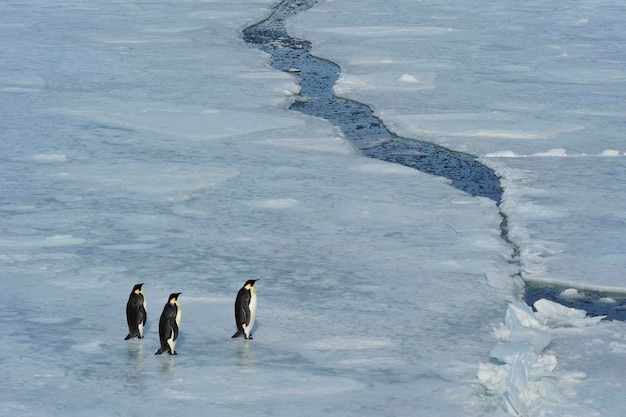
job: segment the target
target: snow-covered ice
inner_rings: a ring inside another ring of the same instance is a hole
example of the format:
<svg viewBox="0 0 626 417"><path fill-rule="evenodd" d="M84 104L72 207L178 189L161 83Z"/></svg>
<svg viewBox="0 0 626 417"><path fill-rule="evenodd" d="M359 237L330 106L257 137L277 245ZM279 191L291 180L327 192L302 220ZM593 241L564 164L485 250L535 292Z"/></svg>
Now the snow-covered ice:
<svg viewBox="0 0 626 417"><path fill-rule="evenodd" d="M0 240L2 335L0 415L25 416L265 415L352 416L620 416L626 405L621 392L626 365L626 324L586 317L584 313L541 299L532 308L519 301L522 289L517 273L530 282L560 284L570 297L592 290L607 291L606 303L626 292L624 251L626 148L624 144L624 5L615 1L565 3L525 2L430 1L390 3L377 0L324 1L289 22L289 33L313 41L315 54L333 60L343 68L335 93L369 104L393 132L477 155L502 176L505 191L501 209L508 216L509 238L520 248L519 263L511 263L512 249L500 236L500 214L492 200L471 197L449 186L448 181L403 167L365 158L328 123L288 110L299 90L293 75L272 70L267 55L244 44L240 31L267 16L273 4L270 0L160 2L13 0L0 3L0 75L2 162ZM248 278L258 278L259 311L253 341L234 340L233 302L237 291ZM176 357L153 355L158 347L158 316L170 293L179 291L183 315ZM142 281L149 308L145 339L126 341L125 303L133 285Z"/></svg>

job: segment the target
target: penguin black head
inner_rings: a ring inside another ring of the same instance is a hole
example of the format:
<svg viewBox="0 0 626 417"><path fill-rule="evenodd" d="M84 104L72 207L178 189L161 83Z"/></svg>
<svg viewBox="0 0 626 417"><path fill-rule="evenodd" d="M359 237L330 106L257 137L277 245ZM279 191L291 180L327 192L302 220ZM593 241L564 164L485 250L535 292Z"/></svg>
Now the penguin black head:
<svg viewBox="0 0 626 417"><path fill-rule="evenodd" d="M254 280L249 280L245 283L244 287L253 287L256 281L257 283L258 279L252 279Z"/></svg>
<svg viewBox="0 0 626 417"><path fill-rule="evenodd" d="M141 291L142 287L143 284L144 286L144 283L139 283L141 284L136 284L133 288L132 292Z"/></svg>
<svg viewBox="0 0 626 417"><path fill-rule="evenodd" d="M174 293L170 294L170 295L168 299L169 302L170 300L170 302L174 300L175 301L177 300L178 296L182 294L183 293Z"/></svg>

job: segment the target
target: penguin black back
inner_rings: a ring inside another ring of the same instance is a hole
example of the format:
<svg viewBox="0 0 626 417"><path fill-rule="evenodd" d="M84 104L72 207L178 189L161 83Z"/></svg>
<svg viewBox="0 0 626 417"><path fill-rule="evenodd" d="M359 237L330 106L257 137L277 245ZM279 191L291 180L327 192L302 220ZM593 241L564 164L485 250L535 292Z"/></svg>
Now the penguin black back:
<svg viewBox="0 0 626 417"><path fill-rule="evenodd" d="M165 305L159 321L159 326L160 348L155 354L159 355L166 351L171 355L176 355L175 347L179 332L182 314L178 298L182 293L173 293L169 296L168 301Z"/></svg>
<svg viewBox="0 0 626 417"><path fill-rule="evenodd" d="M130 294L126 307L126 314L129 331L128 335L124 338L127 340L134 337L143 338L143 330L147 320L146 300L142 290L143 283L139 284L136 284Z"/></svg>
<svg viewBox="0 0 626 417"><path fill-rule="evenodd" d="M237 331L231 338L236 338L243 334L245 339L253 339L251 332L256 319L257 309L257 297L254 285L257 280L248 280L238 292L235 303L235 316Z"/></svg>

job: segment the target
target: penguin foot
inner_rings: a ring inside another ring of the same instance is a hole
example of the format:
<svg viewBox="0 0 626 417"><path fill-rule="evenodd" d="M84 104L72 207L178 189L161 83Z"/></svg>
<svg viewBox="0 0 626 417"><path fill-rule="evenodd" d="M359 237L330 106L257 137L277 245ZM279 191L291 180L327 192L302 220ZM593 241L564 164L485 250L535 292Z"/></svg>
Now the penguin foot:
<svg viewBox="0 0 626 417"><path fill-rule="evenodd" d="M177 355L177 352L175 351L169 351L169 354L172 355Z"/></svg>
<svg viewBox="0 0 626 417"><path fill-rule="evenodd" d="M252 340L253 339L252 335L250 335L244 338L247 340Z"/></svg>
<svg viewBox="0 0 626 417"><path fill-rule="evenodd" d="M237 331L232 337L231 335L231 338L235 338L239 337L242 333L241 331Z"/></svg>
<svg viewBox="0 0 626 417"><path fill-rule="evenodd" d="M129 333L125 338L124 340L128 340L136 336L137 335L133 335Z"/></svg>

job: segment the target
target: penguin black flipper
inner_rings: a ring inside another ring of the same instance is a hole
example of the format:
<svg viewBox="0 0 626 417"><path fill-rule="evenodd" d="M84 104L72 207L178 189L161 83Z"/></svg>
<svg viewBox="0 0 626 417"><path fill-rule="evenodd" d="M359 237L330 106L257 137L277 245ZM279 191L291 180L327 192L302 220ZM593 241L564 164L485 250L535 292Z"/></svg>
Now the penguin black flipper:
<svg viewBox="0 0 626 417"><path fill-rule="evenodd" d="M246 290L243 293L240 299L240 302L238 307L239 313L238 323L242 325L244 324L249 325L250 321L250 311L249 306L251 297L250 292Z"/></svg>
<svg viewBox="0 0 626 417"><path fill-rule="evenodd" d="M174 341L177 340L178 336L179 330L178 326L176 322L176 318L175 313L170 319L170 326L172 330L173 335L172 338Z"/></svg>
<svg viewBox="0 0 626 417"><path fill-rule="evenodd" d="M145 308L145 303L142 303L140 307L140 313L142 320L142 324L145 328L145 325L147 321L147 312ZM140 338L143 338L143 335L141 335Z"/></svg>

